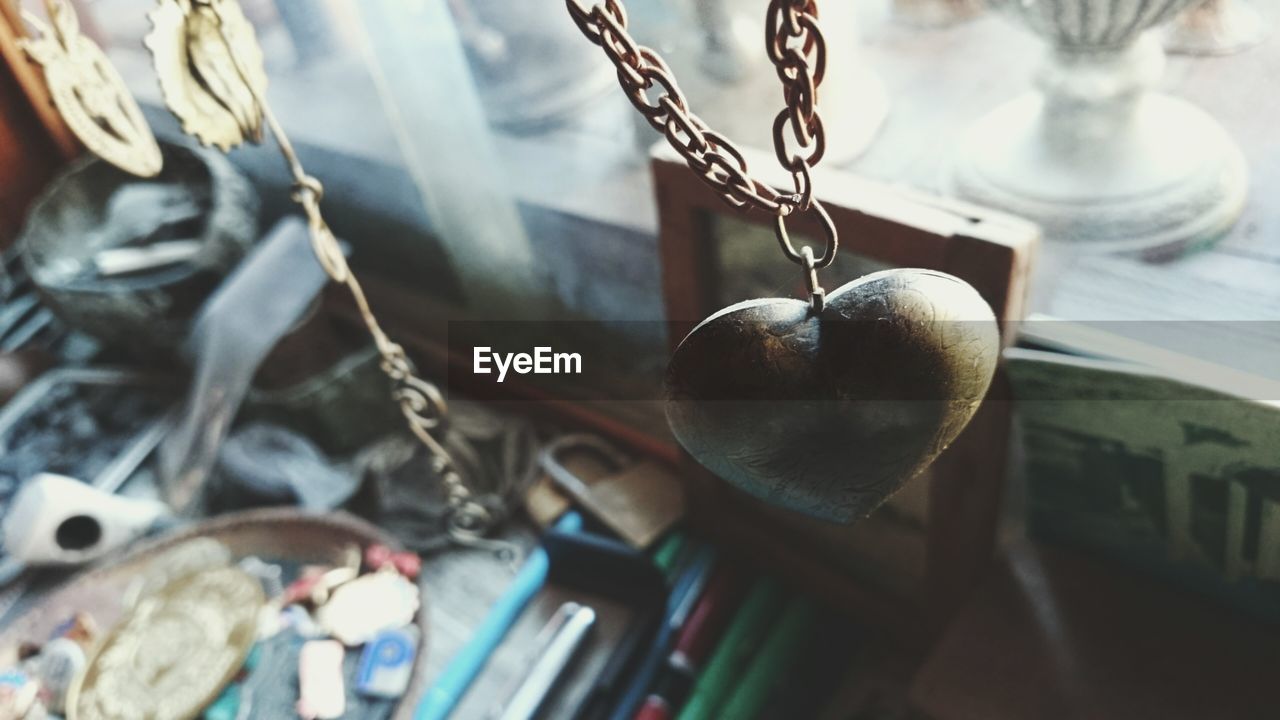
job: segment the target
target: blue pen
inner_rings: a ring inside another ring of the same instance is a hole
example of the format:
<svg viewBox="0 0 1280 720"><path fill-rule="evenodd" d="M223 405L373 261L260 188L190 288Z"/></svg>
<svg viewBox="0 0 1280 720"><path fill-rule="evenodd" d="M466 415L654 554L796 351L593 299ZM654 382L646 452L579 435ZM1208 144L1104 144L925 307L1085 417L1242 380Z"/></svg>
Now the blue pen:
<svg viewBox="0 0 1280 720"><path fill-rule="evenodd" d="M712 546L704 546L698 549L688 568L680 574L670 594L663 623L651 647L637 669L632 681L610 716L610 720L631 720L643 702L669 653L677 632L704 589L715 565L716 553Z"/></svg>
<svg viewBox="0 0 1280 720"><path fill-rule="evenodd" d="M532 551L505 593L494 605L466 645L454 656L419 703L414 716L415 720L446 720L527 605L545 584L549 569L549 559L544 549L539 547ZM581 516L574 512L567 512L554 526L556 530L569 533L581 531L583 522Z"/></svg>

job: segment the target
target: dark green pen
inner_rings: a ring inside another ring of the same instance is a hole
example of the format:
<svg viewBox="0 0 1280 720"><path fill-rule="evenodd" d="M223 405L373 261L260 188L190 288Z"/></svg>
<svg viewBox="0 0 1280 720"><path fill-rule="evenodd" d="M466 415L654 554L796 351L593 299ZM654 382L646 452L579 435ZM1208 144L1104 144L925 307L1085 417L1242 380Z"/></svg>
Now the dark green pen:
<svg viewBox="0 0 1280 720"><path fill-rule="evenodd" d="M770 633L771 622L783 606L784 595L781 587L769 577L757 580L695 685L689 700L678 716L678 720L709 720L722 717L717 711L740 678L752 655Z"/></svg>
<svg viewBox="0 0 1280 720"><path fill-rule="evenodd" d="M814 629L817 615L813 602L804 596L796 596L790 600L779 621L774 626L721 712L717 716L717 720L753 720L759 713L765 702L778 683L785 675L786 668L793 663Z"/></svg>

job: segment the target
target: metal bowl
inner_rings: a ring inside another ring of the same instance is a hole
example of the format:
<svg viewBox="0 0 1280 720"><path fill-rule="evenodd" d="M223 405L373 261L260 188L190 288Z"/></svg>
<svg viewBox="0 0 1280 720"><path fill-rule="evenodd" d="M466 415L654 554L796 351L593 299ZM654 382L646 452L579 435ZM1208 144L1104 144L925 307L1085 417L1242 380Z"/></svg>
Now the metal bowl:
<svg viewBox="0 0 1280 720"><path fill-rule="evenodd" d="M48 306L69 325L111 344L145 350L173 349L186 338L188 323L205 300L258 237L258 197L247 179L218 153L165 143L162 147L165 168L154 178L138 179L92 156L77 162L52 182L33 207L17 243L25 266ZM172 240L198 240L199 250L188 260L127 275L105 277L98 272L94 258L105 249L139 247Z"/></svg>

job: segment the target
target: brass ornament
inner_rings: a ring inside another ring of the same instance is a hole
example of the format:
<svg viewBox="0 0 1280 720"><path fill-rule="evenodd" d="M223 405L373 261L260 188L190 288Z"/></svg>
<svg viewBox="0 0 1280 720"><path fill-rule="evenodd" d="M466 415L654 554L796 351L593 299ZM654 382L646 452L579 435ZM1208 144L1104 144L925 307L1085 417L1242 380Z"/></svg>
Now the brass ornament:
<svg viewBox="0 0 1280 720"><path fill-rule="evenodd" d="M724 309L705 320L681 342L669 364L667 378L667 417L675 436L696 460L736 487L769 502L824 519L849 523L871 512L936 458L969 422L988 390L999 356L998 328L989 306L972 287L951 275L927 270L903 269L879 272L857 279L834 291L820 313L801 300L772 298L747 301Z"/></svg>
<svg viewBox="0 0 1280 720"><path fill-rule="evenodd" d="M260 142L263 138L264 113L260 98L264 97L267 85L263 55L252 26L235 0L161 0L149 14L153 27L144 42L152 54L165 103L181 122L184 132L197 138L202 144L215 146L225 152L247 141Z"/></svg>
<svg viewBox="0 0 1280 720"><path fill-rule="evenodd" d="M117 71L97 45L79 32L78 18L70 5L63 0L45 0L45 7L51 24L47 25L32 13L24 13L24 19L38 32L38 37L19 40L19 44L32 60L42 66L53 103L73 133L90 152L122 170L140 177L153 177L161 171L163 162L159 146L138 105Z"/></svg>
<svg viewBox="0 0 1280 720"><path fill-rule="evenodd" d="M223 567L178 578L153 594L142 598L132 612L115 627L93 655L84 674L72 685L67 699L68 720L133 720L140 717L161 720L198 717L242 668L256 638L258 617L266 602L259 581L239 568Z"/></svg>

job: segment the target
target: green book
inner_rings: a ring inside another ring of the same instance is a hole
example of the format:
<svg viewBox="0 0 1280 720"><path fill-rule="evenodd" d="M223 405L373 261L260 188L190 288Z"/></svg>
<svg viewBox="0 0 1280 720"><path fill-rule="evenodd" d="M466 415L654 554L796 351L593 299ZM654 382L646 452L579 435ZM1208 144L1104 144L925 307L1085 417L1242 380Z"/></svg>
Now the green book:
<svg viewBox="0 0 1280 720"><path fill-rule="evenodd" d="M781 610L785 598L781 587L771 578L762 578L756 581L705 668L697 680L689 700L679 715L677 720L709 720L722 717L718 711L740 678L752 655L770 633L771 622Z"/></svg>

